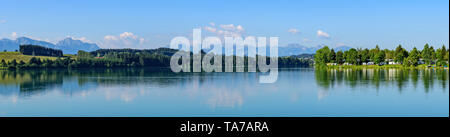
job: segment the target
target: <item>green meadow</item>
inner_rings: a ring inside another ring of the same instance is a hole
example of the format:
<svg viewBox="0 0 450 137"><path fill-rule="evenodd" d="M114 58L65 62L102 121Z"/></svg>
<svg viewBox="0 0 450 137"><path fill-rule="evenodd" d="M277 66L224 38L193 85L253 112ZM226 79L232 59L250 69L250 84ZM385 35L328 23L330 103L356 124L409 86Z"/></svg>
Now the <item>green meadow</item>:
<svg viewBox="0 0 450 137"><path fill-rule="evenodd" d="M45 59L56 60L57 58L58 57L43 56L35 56L27 55L23 55L18 52L0 52L0 60L5 60L7 62L11 61L15 59L18 62L22 61L26 63L33 57L40 58L38 59L45 60Z"/></svg>

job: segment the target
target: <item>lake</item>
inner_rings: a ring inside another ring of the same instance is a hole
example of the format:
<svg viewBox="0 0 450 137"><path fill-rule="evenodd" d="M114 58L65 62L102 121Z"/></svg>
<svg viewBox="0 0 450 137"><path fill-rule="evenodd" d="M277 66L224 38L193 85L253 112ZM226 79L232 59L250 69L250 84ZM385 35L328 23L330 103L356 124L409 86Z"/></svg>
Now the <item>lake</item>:
<svg viewBox="0 0 450 137"><path fill-rule="evenodd" d="M167 116L171 117L222 116L239 117L243 116L260 117L272 116L289 117L308 117L387 116L449 116L449 70L407 70L397 69L375 70L371 69L363 70L317 70L310 68L280 69L277 82L270 84L261 84L258 80L260 73L173 73L168 69L123 69L33 70L24 70L18 71L0 70L0 116L154 116L158 117Z"/></svg>

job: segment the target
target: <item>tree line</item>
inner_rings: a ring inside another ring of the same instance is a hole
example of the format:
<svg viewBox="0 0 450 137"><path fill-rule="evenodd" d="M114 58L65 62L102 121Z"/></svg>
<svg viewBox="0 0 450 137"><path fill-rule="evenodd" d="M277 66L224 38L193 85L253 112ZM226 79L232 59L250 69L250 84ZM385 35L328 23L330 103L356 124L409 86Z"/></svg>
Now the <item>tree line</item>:
<svg viewBox="0 0 450 137"><path fill-rule="evenodd" d="M62 50L59 50L45 47L36 45L20 45L19 48L20 53L24 55L41 56L45 56L62 57L63 55L63 54Z"/></svg>
<svg viewBox="0 0 450 137"><path fill-rule="evenodd" d="M15 59L9 62L1 61L0 66L1 67L13 69L19 68L102 68L125 67L170 67L170 60L172 55L179 50L164 48L160 48L158 49L145 50L131 49L102 49L90 52L78 51L76 58L66 57L59 57L54 60L47 59L43 60L39 58L33 57L27 62L22 61L18 62ZM305 59L294 57L278 57L278 61L279 67L307 67L314 62L310 59ZM248 63L247 61L249 57L241 57L233 56L234 60L237 58L244 58L244 64L246 67ZM225 56L222 56L222 65L225 65ZM193 58L191 59L191 64L193 64ZM202 56L206 54L202 51ZM270 57L266 57L268 62ZM233 66L235 66L236 64L235 60ZM191 58L192 56L192 51L191 53ZM262 56L257 56L257 58Z"/></svg>
<svg viewBox="0 0 450 137"><path fill-rule="evenodd" d="M411 51L408 51L401 46L402 45L397 46L395 50L384 49L380 49L378 45L372 49L352 48L346 51L340 51L336 52L332 49L326 46L316 51L316 54L314 60L316 65L322 66L326 65L330 63L335 63L340 65L345 64L356 65L360 65L373 63L375 65L383 65L387 62L393 62L396 64L401 64L405 66L416 66L422 63L427 65L436 64L436 66L444 66L448 65L449 55L449 49L446 49L445 44L440 48L435 50L433 47L426 44L420 52L415 46Z"/></svg>

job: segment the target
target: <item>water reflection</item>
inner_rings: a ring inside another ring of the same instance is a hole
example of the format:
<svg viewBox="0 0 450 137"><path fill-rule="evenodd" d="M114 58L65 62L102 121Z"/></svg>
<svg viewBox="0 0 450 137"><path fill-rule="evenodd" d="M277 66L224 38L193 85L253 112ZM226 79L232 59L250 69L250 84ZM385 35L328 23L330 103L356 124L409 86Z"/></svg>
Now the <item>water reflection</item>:
<svg viewBox="0 0 450 137"><path fill-rule="evenodd" d="M449 74L448 70L424 69L419 70L417 69L360 69L356 70L352 69L323 69L319 70L315 70L316 83L324 90L330 90L336 86L344 84L353 88L362 86L370 88L374 87L378 90L382 86L388 86L395 85L397 92L402 92L404 87L406 86L413 85L416 89L419 84L423 86L424 92L428 93L432 89L435 82L439 82L440 87L445 92L448 85L448 78Z"/></svg>
<svg viewBox="0 0 450 137"><path fill-rule="evenodd" d="M0 91L0 95L10 95L18 92L20 96L30 96L34 94L42 94L50 89L57 88L61 88L65 89L60 91L65 94L72 95L92 87L101 86L119 86L128 85L126 86L138 85L142 83L151 84L160 87L164 87L184 81L189 80L188 73L183 73L175 74L166 69L99 69L57 70L53 69L51 70L28 70L14 71L0 70ZM18 85L18 90L7 90L9 89Z"/></svg>
<svg viewBox="0 0 450 137"><path fill-rule="evenodd" d="M260 84L258 78L260 74L256 73L172 73L170 69L124 69L119 69L27 70L20 70L14 71L0 70L0 113L27 114L41 113L45 116L51 115L55 112L66 113L70 116L77 116L81 114L118 114L116 116L128 116L132 114L139 116L166 116L170 115L183 116L211 116L208 114L217 114L221 116L233 116L241 114L248 114L244 116L256 116L254 114L273 114L267 116L295 116L315 114L343 113L347 114L360 113L377 113L434 112L438 114L448 114L448 70L386 69L371 69L353 70L349 69L315 70L311 68L295 69L279 69L278 82L271 84ZM409 105L415 103L421 105ZM35 109L46 109L40 111Z"/></svg>
<svg viewBox="0 0 450 137"><path fill-rule="evenodd" d="M145 84L148 87L156 87L161 88L175 86L185 87L189 84L189 89L182 89L188 92L195 92L199 90L198 88L206 82L215 85L204 90L212 90L218 86L210 82L226 79L232 80L238 76L241 79L247 79L254 84L255 75L248 73L174 73L167 69L98 69L54 70L28 70L14 71L0 70L0 95L7 96L15 94L22 97L45 94L46 91L57 88L65 90L60 90L63 94L70 95L76 95L91 88L102 87L131 87ZM416 88L419 84L424 87L424 92L429 92L436 82L440 85L441 89L446 89L448 85L448 78L449 74L448 70L442 70L428 69L424 70L412 69L361 69L357 70L347 69L324 69L320 70L314 70L316 83L325 92L343 84L350 87L369 86L379 89L380 86L391 85L395 85L398 92L402 92L405 86L412 85ZM291 73L306 73L312 70L296 70L289 69L285 70L280 70L287 76L292 76ZM218 93L224 96L235 96L235 95L227 93ZM224 87L216 90L230 89L230 87ZM216 99L225 101L219 97ZM119 91L126 91L125 88ZM230 97L234 99L239 97ZM296 79L290 77L288 79ZM230 83L230 80L225 83Z"/></svg>
<svg viewBox="0 0 450 137"><path fill-rule="evenodd" d="M118 98L126 102L130 102L139 96L151 95L158 96L186 96L195 97L201 94L207 94L211 97L206 102L213 107L238 107L242 105L243 101L242 92L239 91L247 88L249 92L252 87L243 85L237 90L230 87L226 84L244 84L248 82L255 83L255 74L247 73L241 73L237 74L229 73L173 73L170 69L164 68L143 68L141 69L83 69L69 70L63 69L59 70L55 69L47 70L22 70L18 71L0 70L0 96L11 96L15 98L28 98L33 96L44 95L49 92L54 91L67 96L87 96L94 92L102 92L107 100ZM234 81L232 79L240 79ZM206 91L208 93L201 93Z"/></svg>

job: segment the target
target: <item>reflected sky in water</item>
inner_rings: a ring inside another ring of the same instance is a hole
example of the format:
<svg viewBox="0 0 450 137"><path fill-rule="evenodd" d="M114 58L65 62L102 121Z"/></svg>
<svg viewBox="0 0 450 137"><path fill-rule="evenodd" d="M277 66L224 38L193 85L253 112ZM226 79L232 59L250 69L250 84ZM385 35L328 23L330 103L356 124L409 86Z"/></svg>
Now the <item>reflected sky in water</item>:
<svg viewBox="0 0 450 137"><path fill-rule="evenodd" d="M168 69L99 69L77 70L32 70L12 71L0 70L0 116L295 116L411 116L449 116L449 70L406 70L398 69L376 70L371 69L363 70L316 70L309 68L302 68L298 69L280 69L277 83L270 84L258 84L259 73L173 73Z"/></svg>

